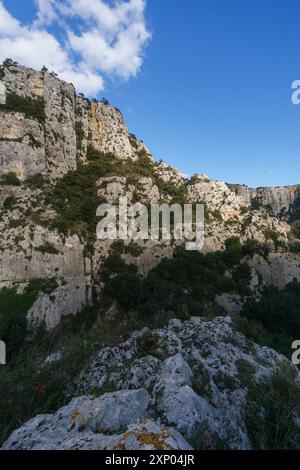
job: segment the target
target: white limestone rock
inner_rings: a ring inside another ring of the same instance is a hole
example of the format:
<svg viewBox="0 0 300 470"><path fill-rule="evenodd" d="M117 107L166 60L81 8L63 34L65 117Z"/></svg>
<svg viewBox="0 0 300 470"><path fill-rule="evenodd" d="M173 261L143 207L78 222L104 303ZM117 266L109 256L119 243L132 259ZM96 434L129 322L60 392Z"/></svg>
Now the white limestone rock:
<svg viewBox="0 0 300 470"><path fill-rule="evenodd" d="M92 146L94 148L104 153L110 153L121 159L125 160L129 158L135 160L142 154L151 158L150 152L143 143L130 134L129 133L122 115L120 111L107 103L100 102L92 102L91 107L90 128L89 133L90 137L89 142Z"/></svg>

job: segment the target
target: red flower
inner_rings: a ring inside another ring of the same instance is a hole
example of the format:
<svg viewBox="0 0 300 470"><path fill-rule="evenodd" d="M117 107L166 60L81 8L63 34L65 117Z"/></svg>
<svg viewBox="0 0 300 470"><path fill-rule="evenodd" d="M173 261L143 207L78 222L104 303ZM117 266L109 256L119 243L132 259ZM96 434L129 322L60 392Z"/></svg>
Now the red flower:
<svg viewBox="0 0 300 470"><path fill-rule="evenodd" d="M42 396L45 395L47 390L45 385L43 384L38 384L36 387L35 391L38 396Z"/></svg>

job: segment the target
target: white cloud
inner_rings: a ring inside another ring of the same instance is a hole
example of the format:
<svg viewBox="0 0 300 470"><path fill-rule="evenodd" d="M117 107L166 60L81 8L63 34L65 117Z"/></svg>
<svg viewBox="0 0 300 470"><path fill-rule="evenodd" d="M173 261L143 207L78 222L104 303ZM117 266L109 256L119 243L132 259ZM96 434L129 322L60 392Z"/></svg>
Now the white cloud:
<svg viewBox="0 0 300 470"><path fill-rule="evenodd" d="M34 24L37 26L48 25L52 23L57 17L57 15L55 9L55 4L53 0L35 0L35 1L37 8L37 19Z"/></svg>
<svg viewBox="0 0 300 470"><path fill-rule="evenodd" d="M0 3L0 33L1 35L3 31L8 37L13 37L18 34L20 34L22 29L19 22L11 16L7 10L4 7L2 3Z"/></svg>
<svg viewBox="0 0 300 470"><path fill-rule="evenodd" d="M22 64L36 68L40 68L44 65L58 73L62 78L73 83L78 90L90 95L99 93L104 87L104 80L108 77L116 77L127 80L137 74L142 64L144 47L150 38L145 22L145 14L146 0L120 0L109 6L104 0L35 0L37 15L33 23L29 25L23 25L7 11L0 0L0 61L8 57ZM58 39L51 33L47 31L47 27L54 24L61 33L66 32L64 41Z"/></svg>

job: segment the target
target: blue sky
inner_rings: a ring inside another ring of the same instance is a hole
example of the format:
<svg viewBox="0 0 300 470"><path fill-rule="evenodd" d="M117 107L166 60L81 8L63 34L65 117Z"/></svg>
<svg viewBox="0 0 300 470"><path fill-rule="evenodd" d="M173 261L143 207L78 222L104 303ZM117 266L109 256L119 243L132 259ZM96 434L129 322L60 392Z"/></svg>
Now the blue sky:
<svg viewBox="0 0 300 470"><path fill-rule="evenodd" d="M213 178L252 186L300 184L300 107L291 103L291 83L300 78L300 62L298 48L300 41L300 5L298 0L225 0L147 0L146 11L135 7L144 0L132 0L135 9L130 12L130 17L141 27L139 35L132 40L127 56L103 56L107 62L107 67L91 71L91 87L98 87L93 77L98 74L103 82L102 90L99 84L98 97L105 96L113 104L122 110L130 130L146 143L157 159L162 159L188 174L202 172ZM32 23L36 10L33 0L3 0L6 10L24 26ZM63 42L63 26L56 22L46 22L44 18L39 25ZM80 18L69 16L66 21L79 36ZM81 43L73 41L72 61L76 64L79 59ZM78 83L84 80L79 75Z"/></svg>

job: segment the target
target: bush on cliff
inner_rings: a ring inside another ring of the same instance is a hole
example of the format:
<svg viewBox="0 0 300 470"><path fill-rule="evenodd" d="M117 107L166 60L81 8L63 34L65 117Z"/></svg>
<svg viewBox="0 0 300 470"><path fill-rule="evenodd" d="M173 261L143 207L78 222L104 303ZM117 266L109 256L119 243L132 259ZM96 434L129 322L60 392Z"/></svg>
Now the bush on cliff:
<svg viewBox="0 0 300 470"><path fill-rule="evenodd" d="M27 325L26 316L27 312L36 299L37 295L35 291L26 291L22 294L18 294L15 288L4 288L0 290L0 339L6 343L8 360L14 355L18 354L20 348L24 341L27 331Z"/></svg>
<svg viewBox="0 0 300 470"><path fill-rule="evenodd" d="M283 289L272 287L266 288L259 302L254 299L249 299L245 305L242 313L242 317L237 319L238 328L244 334L252 339L256 342L269 346L282 353L290 357L292 352L291 347L292 343L295 339L300 337L300 283L295 280Z"/></svg>

